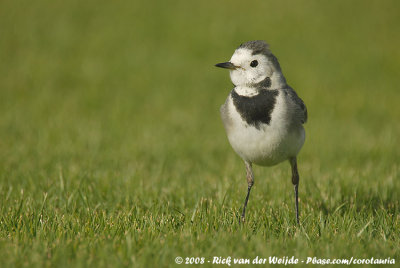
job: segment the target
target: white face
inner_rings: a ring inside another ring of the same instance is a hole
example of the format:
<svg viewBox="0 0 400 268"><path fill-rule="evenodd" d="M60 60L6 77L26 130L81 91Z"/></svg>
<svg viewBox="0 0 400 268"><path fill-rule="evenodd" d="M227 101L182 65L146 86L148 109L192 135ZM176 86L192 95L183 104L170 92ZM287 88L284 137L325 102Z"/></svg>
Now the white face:
<svg viewBox="0 0 400 268"><path fill-rule="evenodd" d="M230 71L230 76L232 81L235 86L258 83L265 79L267 77L271 77L273 72L273 68L272 63L270 63L267 57L261 54L253 55L251 51L245 48L240 48L235 51L230 61L233 64L239 68Z"/></svg>

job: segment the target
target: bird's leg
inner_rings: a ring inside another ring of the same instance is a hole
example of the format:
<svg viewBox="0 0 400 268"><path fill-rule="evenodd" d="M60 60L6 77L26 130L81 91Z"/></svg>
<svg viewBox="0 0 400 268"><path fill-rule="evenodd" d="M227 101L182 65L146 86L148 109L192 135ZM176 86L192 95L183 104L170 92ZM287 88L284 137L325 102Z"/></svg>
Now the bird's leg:
<svg viewBox="0 0 400 268"><path fill-rule="evenodd" d="M251 162L249 162L245 161L246 171L246 175L248 186L248 190L247 195L245 200L241 217L242 222L245 222L245 212L250 194L251 189L254 183L254 177L252 169L252 165ZM240 220L239 221L240 223Z"/></svg>
<svg viewBox="0 0 400 268"><path fill-rule="evenodd" d="M292 172L292 182L294 186L295 199L295 203L296 217L297 224L299 224L299 218L298 199L298 194L299 176L297 166L297 161L296 157L294 157L290 159L290 161Z"/></svg>

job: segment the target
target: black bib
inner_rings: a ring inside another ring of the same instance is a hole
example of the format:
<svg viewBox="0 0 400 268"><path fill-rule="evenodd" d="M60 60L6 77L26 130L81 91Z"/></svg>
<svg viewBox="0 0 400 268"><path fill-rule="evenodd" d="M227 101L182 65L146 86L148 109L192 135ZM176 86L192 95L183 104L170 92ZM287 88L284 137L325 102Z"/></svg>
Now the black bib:
<svg viewBox="0 0 400 268"><path fill-rule="evenodd" d="M276 98L279 94L278 90L273 90L261 89L257 95L248 97L249 96L241 96L233 89L231 93L234 105L244 121L260 130L260 124L263 123L269 125L271 118L271 114L274 108L276 102Z"/></svg>

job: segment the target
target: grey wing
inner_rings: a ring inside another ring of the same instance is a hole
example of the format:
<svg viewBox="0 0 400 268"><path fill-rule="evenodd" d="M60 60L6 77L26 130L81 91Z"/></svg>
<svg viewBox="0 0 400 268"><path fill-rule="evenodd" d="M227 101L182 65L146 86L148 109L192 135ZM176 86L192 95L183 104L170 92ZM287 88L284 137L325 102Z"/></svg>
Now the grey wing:
<svg viewBox="0 0 400 268"><path fill-rule="evenodd" d="M293 108L296 118L300 119L301 123L303 124L307 122L308 116L307 110L306 106L303 101L291 87L289 87L284 90L285 94L289 97L290 103L290 104Z"/></svg>

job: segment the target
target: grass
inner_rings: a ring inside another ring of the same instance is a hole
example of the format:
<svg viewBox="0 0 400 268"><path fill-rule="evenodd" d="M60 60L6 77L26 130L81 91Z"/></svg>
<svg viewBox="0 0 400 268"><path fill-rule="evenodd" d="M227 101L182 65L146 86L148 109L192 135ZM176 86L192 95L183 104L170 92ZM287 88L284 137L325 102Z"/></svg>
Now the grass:
<svg viewBox="0 0 400 268"><path fill-rule="evenodd" d="M163 1L148 2L108 1L7 1L0 2L0 157L0 261L3 267L118 267L131 266L138 267L175 266L175 257L204 257L210 260L214 256L245 258L277 256L331 258L394 258L400 262L400 178L399 69L400 65L398 1L290 1L271 2L219 1L215 2ZM215 63L228 59L237 45L251 39L266 39L279 59L289 83L305 101L309 112L306 143L299 156L301 226L295 226L293 195L288 163L269 168L255 167L255 181L248 207L246 224L239 227L238 216L247 188L244 166L228 144L218 112L232 86L227 73L213 67Z"/></svg>

